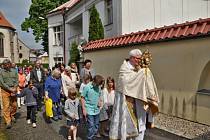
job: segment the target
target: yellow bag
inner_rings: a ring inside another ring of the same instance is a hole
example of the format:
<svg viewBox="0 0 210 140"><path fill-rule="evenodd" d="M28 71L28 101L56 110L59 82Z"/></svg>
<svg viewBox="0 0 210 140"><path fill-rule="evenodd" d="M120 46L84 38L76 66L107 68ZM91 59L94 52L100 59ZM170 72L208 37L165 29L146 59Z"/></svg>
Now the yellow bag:
<svg viewBox="0 0 210 140"><path fill-rule="evenodd" d="M53 117L52 102L52 99L48 98L50 99L45 99L45 104L46 116L51 117Z"/></svg>

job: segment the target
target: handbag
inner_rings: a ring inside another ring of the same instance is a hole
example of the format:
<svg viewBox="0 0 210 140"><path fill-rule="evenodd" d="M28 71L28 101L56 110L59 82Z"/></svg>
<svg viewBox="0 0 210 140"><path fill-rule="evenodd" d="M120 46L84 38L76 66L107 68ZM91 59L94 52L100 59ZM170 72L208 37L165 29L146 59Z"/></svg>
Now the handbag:
<svg viewBox="0 0 210 140"><path fill-rule="evenodd" d="M45 104L46 116L51 117L53 117L53 112L52 108L53 106L52 99L48 98L50 99L45 99Z"/></svg>

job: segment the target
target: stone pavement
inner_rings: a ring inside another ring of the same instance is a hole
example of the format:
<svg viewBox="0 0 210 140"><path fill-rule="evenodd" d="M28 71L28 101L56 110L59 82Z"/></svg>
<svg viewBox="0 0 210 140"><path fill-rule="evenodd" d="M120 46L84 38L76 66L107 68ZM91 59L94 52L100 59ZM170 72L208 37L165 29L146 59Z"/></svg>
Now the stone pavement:
<svg viewBox="0 0 210 140"><path fill-rule="evenodd" d="M38 112L37 117L37 126L36 128L32 128L32 126L27 124L25 119L26 117L26 109L23 105L18 111L17 116L17 122L13 125L11 129L7 130L6 131L5 126L2 122L1 124L0 131L0 140L64 140L67 138L67 134L66 121L64 117L64 119L57 122L54 121L50 124L46 123L44 117L43 118L44 113L40 112ZM146 134L145 135L145 140L186 140L185 138L177 136L168 132L158 129L154 128L156 129L147 130ZM77 140L85 140L86 132L85 126L83 123L78 129L78 135ZM98 138L95 140L108 140L107 136L106 138Z"/></svg>

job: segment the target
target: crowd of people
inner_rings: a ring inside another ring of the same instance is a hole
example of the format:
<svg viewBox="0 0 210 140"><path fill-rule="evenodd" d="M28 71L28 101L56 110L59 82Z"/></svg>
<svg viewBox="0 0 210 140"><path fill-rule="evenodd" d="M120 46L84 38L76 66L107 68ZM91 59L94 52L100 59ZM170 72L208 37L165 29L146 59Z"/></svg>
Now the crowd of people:
<svg viewBox="0 0 210 140"><path fill-rule="evenodd" d="M76 64L72 63L68 66L61 64L57 64L51 69L44 68L38 60L34 66L24 67L16 67L9 59L5 59L0 70L1 101L2 106L1 108L7 129L10 129L16 120L15 116L17 109L22 107L20 106L26 106L27 111L26 124L32 124L32 128L36 128L36 115L38 111L46 111L45 106L45 101L50 101L52 104L52 115L46 115L47 121L49 123L61 120L65 117L68 120L66 124L69 128L67 140L71 139L76 140L77 130L77 126L84 122L87 124L87 140L92 140L96 137L106 136L113 140L116 139L127 140L125 139L143 140L147 121L152 128L154 124L154 116L158 111L158 103L159 101L156 86L151 71L148 69L139 67L142 54L139 49L134 49L129 52L129 59L125 60L120 68L118 84L116 84L114 78L110 76L106 77L106 78L101 75L98 75L92 67L92 61L88 59L84 61L84 67L79 71Z"/></svg>

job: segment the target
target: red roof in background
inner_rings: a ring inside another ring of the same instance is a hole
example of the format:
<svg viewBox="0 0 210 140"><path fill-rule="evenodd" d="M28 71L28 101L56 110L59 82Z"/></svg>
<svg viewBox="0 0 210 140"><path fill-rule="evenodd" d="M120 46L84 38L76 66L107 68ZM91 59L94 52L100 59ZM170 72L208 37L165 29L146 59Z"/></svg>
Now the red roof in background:
<svg viewBox="0 0 210 140"><path fill-rule="evenodd" d="M50 13L62 10L62 9L66 8L70 9L72 7L76 4L80 2L82 0L69 0L69 1L52 10L51 12L50 10Z"/></svg>
<svg viewBox="0 0 210 140"><path fill-rule="evenodd" d="M0 12L0 26L11 28L14 30L15 30L15 29L10 22L6 19L1 11Z"/></svg>
<svg viewBox="0 0 210 140"><path fill-rule="evenodd" d="M160 28L156 28L148 30L142 31L137 32L123 35L112 38L105 39L93 41L90 42L84 46L84 51L96 50L97 49L111 48L119 46L132 45L136 44L153 42L166 40L175 39L187 38L191 37L207 35L210 34L210 18L206 18L208 19L200 19L195 21L183 23L181 24L176 24L169 26L165 26Z"/></svg>

